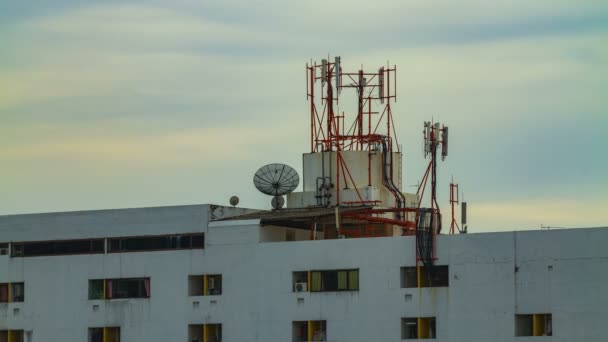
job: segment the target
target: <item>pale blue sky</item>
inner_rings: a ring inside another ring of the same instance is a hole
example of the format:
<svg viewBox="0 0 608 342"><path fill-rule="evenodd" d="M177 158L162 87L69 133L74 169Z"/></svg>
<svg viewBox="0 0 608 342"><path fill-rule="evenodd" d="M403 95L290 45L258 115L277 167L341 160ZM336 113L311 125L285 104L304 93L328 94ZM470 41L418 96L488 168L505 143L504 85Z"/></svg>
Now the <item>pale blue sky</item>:
<svg viewBox="0 0 608 342"><path fill-rule="evenodd" d="M374 69L388 61L398 65L399 98L394 110L399 140L405 151L405 184L416 184L426 165L421 153L421 126L430 117L451 126L451 154L440 169L442 203L447 202L449 177L454 174L470 204L470 226L473 231L537 228L542 224L561 227L608 225L608 158L605 151L608 146L608 1L375 1L358 4L352 1L314 2L266 1L2 1L0 7L0 214L201 203L227 204L230 195L238 194L244 207L269 208L269 199L255 190L250 179L258 167L269 162L286 162L301 172L301 156L309 145L304 63L330 55L341 55L345 67L367 66Z"/></svg>

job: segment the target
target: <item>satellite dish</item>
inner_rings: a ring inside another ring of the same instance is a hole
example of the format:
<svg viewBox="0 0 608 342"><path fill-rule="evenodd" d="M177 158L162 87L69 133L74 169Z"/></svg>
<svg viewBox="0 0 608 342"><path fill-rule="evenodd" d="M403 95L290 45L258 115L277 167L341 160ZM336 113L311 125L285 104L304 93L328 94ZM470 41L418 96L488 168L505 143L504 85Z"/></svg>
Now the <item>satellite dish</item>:
<svg viewBox="0 0 608 342"><path fill-rule="evenodd" d="M255 173L253 180L255 187L262 193L272 196L280 196L285 195L295 190L299 183L299 177L296 171L288 165L280 164L269 164L262 167Z"/></svg>
<svg viewBox="0 0 608 342"><path fill-rule="evenodd" d="M235 196L231 196L233 197L230 197L229 203L233 206L234 206L238 205L239 201L239 197Z"/></svg>
<svg viewBox="0 0 608 342"><path fill-rule="evenodd" d="M271 204L274 209L281 209L284 205L285 201L283 197L281 196L274 196L271 201Z"/></svg>

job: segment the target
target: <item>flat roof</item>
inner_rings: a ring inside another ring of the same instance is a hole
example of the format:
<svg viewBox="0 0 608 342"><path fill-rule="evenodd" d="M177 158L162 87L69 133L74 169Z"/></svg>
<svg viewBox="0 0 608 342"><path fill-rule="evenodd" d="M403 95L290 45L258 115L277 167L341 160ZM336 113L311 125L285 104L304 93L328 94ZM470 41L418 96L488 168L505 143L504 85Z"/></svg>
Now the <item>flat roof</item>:
<svg viewBox="0 0 608 342"><path fill-rule="evenodd" d="M262 211L213 220L212 221L246 220L255 219L259 219L261 225L272 225L304 229L310 229L310 225L316 223L335 223L335 208L319 207L311 207L309 208L290 208ZM350 212L354 212L372 209L374 206L350 206L339 208L340 213Z"/></svg>

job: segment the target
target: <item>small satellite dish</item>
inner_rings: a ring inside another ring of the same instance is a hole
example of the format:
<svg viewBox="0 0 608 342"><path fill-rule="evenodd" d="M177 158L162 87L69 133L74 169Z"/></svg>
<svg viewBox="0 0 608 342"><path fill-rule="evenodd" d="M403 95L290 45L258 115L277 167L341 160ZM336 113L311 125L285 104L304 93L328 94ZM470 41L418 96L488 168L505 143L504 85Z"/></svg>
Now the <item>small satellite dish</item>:
<svg viewBox="0 0 608 342"><path fill-rule="evenodd" d="M260 168L255 174L253 180L254 184L259 191L270 196L280 196L285 195L295 190L299 183L299 177L296 171L288 165L280 164L269 164Z"/></svg>
<svg viewBox="0 0 608 342"><path fill-rule="evenodd" d="M274 209L280 209L284 206L285 202L284 198L281 196L274 196L271 201L271 204Z"/></svg>
<svg viewBox="0 0 608 342"><path fill-rule="evenodd" d="M231 196L233 197L230 197L229 203L234 207L234 206L238 205L239 201L239 197L235 196Z"/></svg>

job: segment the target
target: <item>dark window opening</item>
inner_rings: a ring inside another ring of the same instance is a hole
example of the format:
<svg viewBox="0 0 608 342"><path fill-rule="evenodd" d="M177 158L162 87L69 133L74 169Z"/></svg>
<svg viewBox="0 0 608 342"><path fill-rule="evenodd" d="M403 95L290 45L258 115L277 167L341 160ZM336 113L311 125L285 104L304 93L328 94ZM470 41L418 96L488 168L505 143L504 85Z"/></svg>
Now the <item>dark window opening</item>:
<svg viewBox="0 0 608 342"><path fill-rule="evenodd" d="M189 325L188 340L188 342L204 342L204 325L202 324L196 324L194 325Z"/></svg>
<svg viewBox="0 0 608 342"><path fill-rule="evenodd" d="M104 293L104 280L102 279L92 279L94 280L89 280L88 297L89 300L94 300L103 299L105 298Z"/></svg>
<svg viewBox="0 0 608 342"><path fill-rule="evenodd" d="M123 279L105 279L105 299L137 298L150 298L150 278L127 278Z"/></svg>
<svg viewBox="0 0 608 342"><path fill-rule="evenodd" d="M23 257L24 255L23 256L24 245L21 243L12 243L11 246L10 250L11 254L11 257Z"/></svg>
<svg viewBox="0 0 608 342"><path fill-rule="evenodd" d="M10 301L13 302L24 302L24 285L23 281L18 283L10 283Z"/></svg>
<svg viewBox="0 0 608 342"><path fill-rule="evenodd" d="M20 242L12 243L11 257L28 257L43 256L62 255L85 254L91 254L104 253L104 239L89 239L85 240L76 240L54 241L32 242Z"/></svg>
<svg viewBox="0 0 608 342"><path fill-rule="evenodd" d="M355 291L359 290L359 272L358 268L353 270L337 270L315 271L310 271L310 292L322 292L345 291Z"/></svg>
<svg viewBox="0 0 608 342"><path fill-rule="evenodd" d="M188 278L188 295L191 296L222 295L222 274L215 274L213 275L190 275Z"/></svg>
<svg viewBox="0 0 608 342"><path fill-rule="evenodd" d="M292 342L324 341L323 342L327 341L327 326L326 321L322 320L316 321L296 321L292 322Z"/></svg>
<svg viewBox="0 0 608 342"><path fill-rule="evenodd" d="M417 318L402 318L402 339L417 339L418 337L417 326Z"/></svg>
<svg viewBox="0 0 608 342"><path fill-rule="evenodd" d="M515 336L552 336L552 314L547 314L519 314L515 315Z"/></svg>
<svg viewBox="0 0 608 342"><path fill-rule="evenodd" d="M22 330L0 330L0 342L24 342L24 331Z"/></svg>
<svg viewBox="0 0 608 342"><path fill-rule="evenodd" d="M418 281L417 268L415 267L401 267L401 287L404 288L417 288L418 286Z"/></svg>
<svg viewBox="0 0 608 342"><path fill-rule="evenodd" d="M192 241L191 246L191 248L196 249L203 249L205 240L204 237L204 233L200 233L198 234L192 234L191 237Z"/></svg>
<svg viewBox="0 0 608 342"><path fill-rule="evenodd" d="M401 329L402 339L436 339L436 317L420 317L418 318L401 318Z"/></svg>
<svg viewBox="0 0 608 342"><path fill-rule="evenodd" d="M190 275L188 278L188 295L191 296L203 296L204 294L204 290L205 284L204 275Z"/></svg>
<svg viewBox="0 0 608 342"><path fill-rule="evenodd" d="M221 274L218 274L214 275L207 275L206 278L206 295L221 295L222 293L222 276Z"/></svg>
<svg viewBox="0 0 608 342"><path fill-rule="evenodd" d="M222 324L194 324L189 326L188 331L188 342L222 342Z"/></svg>
<svg viewBox="0 0 608 342"><path fill-rule="evenodd" d="M104 342L103 337L103 328L89 328L89 337L88 341L91 342Z"/></svg>
<svg viewBox="0 0 608 342"><path fill-rule="evenodd" d="M8 253L9 248L9 244L7 243L0 243L0 255L7 255Z"/></svg>
<svg viewBox="0 0 608 342"><path fill-rule="evenodd" d="M0 303L19 302L24 302L24 282L16 282L14 283L4 283L0 284Z"/></svg>
<svg viewBox="0 0 608 342"><path fill-rule="evenodd" d="M120 342L120 327L100 327L96 328L89 328L88 338L88 342Z"/></svg>
<svg viewBox="0 0 608 342"><path fill-rule="evenodd" d="M199 233L195 234L171 235L138 237L108 238L108 253L127 252L153 251L164 250L187 249L200 249L204 248L204 233Z"/></svg>
<svg viewBox="0 0 608 342"><path fill-rule="evenodd" d="M221 342L222 340L222 325L220 324L205 324L204 329L205 338L204 341L207 342Z"/></svg>
<svg viewBox="0 0 608 342"><path fill-rule="evenodd" d="M422 266L418 268L416 267L401 267L401 288L434 287L449 287L449 269L447 265L442 266L438 266L426 267Z"/></svg>
<svg viewBox="0 0 608 342"><path fill-rule="evenodd" d="M7 283L3 283L1 284L0 285L0 303L8 303L9 301L9 284Z"/></svg>

